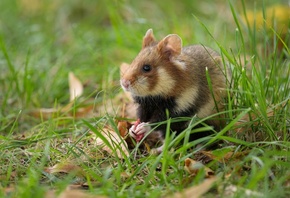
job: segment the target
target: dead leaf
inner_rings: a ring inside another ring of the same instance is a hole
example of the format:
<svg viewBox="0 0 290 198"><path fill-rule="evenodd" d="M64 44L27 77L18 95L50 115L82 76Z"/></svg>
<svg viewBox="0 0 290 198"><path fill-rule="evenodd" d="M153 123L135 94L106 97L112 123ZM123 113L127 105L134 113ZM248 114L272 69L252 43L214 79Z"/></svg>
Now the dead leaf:
<svg viewBox="0 0 290 198"><path fill-rule="evenodd" d="M79 198L106 198L106 196L98 195L94 195L84 192L86 191L78 190L67 190L63 192L59 195L59 198L72 198L70 197Z"/></svg>
<svg viewBox="0 0 290 198"><path fill-rule="evenodd" d="M69 85L70 97L70 101L72 101L76 99L78 97L82 95L83 91L83 86L81 82L73 73L74 72L69 72Z"/></svg>
<svg viewBox="0 0 290 198"><path fill-rule="evenodd" d="M103 132L102 134L106 139L109 143L111 145L107 145L100 137L95 137L95 145L106 151L110 154L114 155L115 153L120 159L124 159L124 156L129 156L128 146L125 140L112 129L108 127L106 127Z"/></svg>
<svg viewBox="0 0 290 198"><path fill-rule="evenodd" d="M37 118L41 118L45 120L49 119L50 118L55 118L60 116L61 115L73 116L77 118L88 117L92 117L94 113L93 114L94 105L90 105L86 107L76 108L76 110L72 110L72 107L74 103L74 101L71 102L64 107L50 108L43 108L32 110L30 113L30 115Z"/></svg>
<svg viewBox="0 0 290 198"><path fill-rule="evenodd" d="M46 120L50 118L53 118L60 114L60 109L58 108L38 108L40 109L35 109L30 112L30 115L37 118L41 118Z"/></svg>
<svg viewBox="0 0 290 198"><path fill-rule="evenodd" d="M167 198L189 198L187 197L194 198L198 198L200 197L210 190L214 184L217 180L217 177L210 177L212 178L205 179L201 184L194 186L191 187L184 190L185 191L175 193L172 195L167 196Z"/></svg>
<svg viewBox="0 0 290 198"><path fill-rule="evenodd" d="M77 109L75 112L72 112L72 110L70 114L77 118L88 117L93 117L94 115L93 110L94 112L94 105L89 105L89 106L78 108Z"/></svg>
<svg viewBox="0 0 290 198"><path fill-rule="evenodd" d="M95 195L87 193L85 190L81 190L75 189L70 186L68 186L65 190L58 195L57 196L56 191L52 190L48 191L45 196L45 198L52 198L56 197L63 198L72 198L70 197L77 198L106 198L106 196L100 195Z"/></svg>
<svg viewBox="0 0 290 198"><path fill-rule="evenodd" d="M126 172L121 172L121 175L120 175L122 179L125 179L123 180L127 179L131 177L131 174L129 174Z"/></svg>
<svg viewBox="0 0 290 198"><path fill-rule="evenodd" d="M119 121L117 127L121 136L122 137L124 138L124 136L125 138L128 132L128 126L131 124L127 121Z"/></svg>
<svg viewBox="0 0 290 198"><path fill-rule="evenodd" d="M73 173L77 175L77 176L81 176L84 177L85 175L85 174L81 167L78 166L71 162L66 162L64 163L60 163L46 169L45 168L45 172L53 174L54 173Z"/></svg>
<svg viewBox="0 0 290 198"><path fill-rule="evenodd" d="M217 152L220 150L217 150L213 151L201 151L201 153L208 157L221 163L228 162L230 160L241 160L241 158L244 158L249 152L250 151L234 152L230 150L229 150L226 152Z"/></svg>
<svg viewBox="0 0 290 198"><path fill-rule="evenodd" d="M185 163L184 168L187 172L194 176L198 174L200 171L204 171L205 173L205 177L208 178L213 177L214 173L214 171L204 165L200 162L198 162L192 159L188 158L186 160L185 158Z"/></svg>
<svg viewBox="0 0 290 198"><path fill-rule="evenodd" d="M57 117L61 114L74 115L72 116L79 117L85 117L86 115L90 115L92 114L94 105L89 105L85 107L78 108L73 112L72 113L72 108L75 102L74 100L82 95L83 91L83 86L80 80L71 72L69 72L68 79L69 87L70 101L67 105L63 106L59 106L52 108L42 108L34 110L30 112L31 115L38 118L39 117L45 119L47 119Z"/></svg>

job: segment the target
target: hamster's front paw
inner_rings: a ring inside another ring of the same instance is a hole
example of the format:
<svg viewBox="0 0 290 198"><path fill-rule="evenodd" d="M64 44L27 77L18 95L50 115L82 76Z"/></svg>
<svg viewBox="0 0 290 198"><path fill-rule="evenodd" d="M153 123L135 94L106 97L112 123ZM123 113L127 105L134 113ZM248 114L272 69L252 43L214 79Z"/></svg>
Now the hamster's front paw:
<svg viewBox="0 0 290 198"><path fill-rule="evenodd" d="M147 133L151 130L151 127L147 124L149 123L142 122L137 125L133 125L129 130L129 134L135 139L136 139L137 142L141 141L142 139L146 134Z"/></svg>

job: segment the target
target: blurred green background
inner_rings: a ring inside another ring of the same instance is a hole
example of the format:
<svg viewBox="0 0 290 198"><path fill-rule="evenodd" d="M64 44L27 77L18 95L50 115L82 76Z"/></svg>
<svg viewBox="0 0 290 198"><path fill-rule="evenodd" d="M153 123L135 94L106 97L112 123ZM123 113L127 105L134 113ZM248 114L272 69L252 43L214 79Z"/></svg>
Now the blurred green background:
<svg viewBox="0 0 290 198"><path fill-rule="evenodd" d="M177 33L182 37L184 44L200 43L211 47L219 51L219 49L212 36L227 50L238 51L236 43L236 27L229 4L232 4L239 19L242 12L242 3L238 1L210 0L198 1L188 0L178 1L170 0L166 1L160 0L152 1L116 0L61 0L0 0L0 43L1 47L0 58L0 95L1 109L0 113L2 124L8 122L4 117L11 116L16 118L20 110L25 111L30 108L51 107L57 104L67 104L69 98L67 77L70 70L85 84L85 91L84 95L88 96L98 90L110 87L118 87L119 65L123 62L131 62L140 49L143 36L148 28L153 28L155 36L159 39L170 33ZM248 8L252 9L277 3L286 5L288 1L245 1ZM204 23L210 34L203 28Z"/></svg>
<svg viewBox="0 0 290 198"><path fill-rule="evenodd" d="M110 1L100 0L96 1L66 0L61 1L57 0L1 0L0 5L0 42L2 49L0 55L0 84L1 100L5 107L11 106L17 110L34 107L52 107L55 102L65 104L69 99L67 78L68 72L73 71L87 86L84 92L88 94L101 87L105 82L111 83L119 78L119 65L123 62L130 62L140 49L142 38L148 28L153 28L157 39L171 33L177 33L184 39L184 43L201 43L213 46L214 42L194 18L194 14L205 23L210 23L208 27L221 42L226 42L229 34L233 34L234 29L230 30L224 24L227 20L217 19L226 13L220 11L226 9L226 3L218 0L215 4L211 1L184 1L180 2L174 1L124 1ZM11 110L6 108L2 107L2 117Z"/></svg>

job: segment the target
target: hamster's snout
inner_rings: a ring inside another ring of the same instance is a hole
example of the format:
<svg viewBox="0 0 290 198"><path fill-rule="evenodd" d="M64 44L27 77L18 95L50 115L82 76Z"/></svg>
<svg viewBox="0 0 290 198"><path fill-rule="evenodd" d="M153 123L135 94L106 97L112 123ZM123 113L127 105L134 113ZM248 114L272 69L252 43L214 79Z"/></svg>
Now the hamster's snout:
<svg viewBox="0 0 290 198"><path fill-rule="evenodd" d="M120 83L122 87L125 91L128 91L131 84L129 80L123 79L122 80L121 78Z"/></svg>

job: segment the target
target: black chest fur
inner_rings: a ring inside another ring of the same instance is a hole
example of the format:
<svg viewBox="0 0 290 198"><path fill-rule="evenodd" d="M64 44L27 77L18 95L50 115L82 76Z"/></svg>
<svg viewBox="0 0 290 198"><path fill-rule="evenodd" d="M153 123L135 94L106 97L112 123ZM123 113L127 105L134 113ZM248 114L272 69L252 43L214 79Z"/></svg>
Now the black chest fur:
<svg viewBox="0 0 290 198"><path fill-rule="evenodd" d="M168 119L168 117L172 118L181 117L191 117L195 115L198 109L194 106L186 110L181 112L177 112L175 111L176 103L176 99L173 97L168 98L164 98L156 96L157 97L134 97L135 103L139 104L137 112L138 115L137 115L141 122L157 123L160 122L164 121ZM171 130L173 131L180 132L184 130L187 126L187 122L173 122L175 123L171 123ZM161 130L164 134L166 130L166 124L158 126L157 130ZM166 112L168 112L168 116L167 114Z"/></svg>
<svg viewBox="0 0 290 198"><path fill-rule="evenodd" d="M135 97L135 102L139 104L138 109L138 118L139 116L141 122L149 122L153 123L154 122L158 122L166 120L167 116L166 115L166 110L171 111L176 106L176 102L174 98L170 98L152 97ZM169 113L172 114L172 112Z"/></svg>

